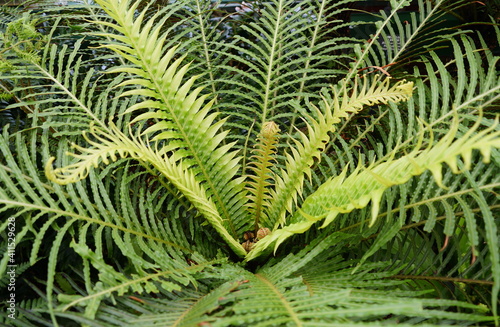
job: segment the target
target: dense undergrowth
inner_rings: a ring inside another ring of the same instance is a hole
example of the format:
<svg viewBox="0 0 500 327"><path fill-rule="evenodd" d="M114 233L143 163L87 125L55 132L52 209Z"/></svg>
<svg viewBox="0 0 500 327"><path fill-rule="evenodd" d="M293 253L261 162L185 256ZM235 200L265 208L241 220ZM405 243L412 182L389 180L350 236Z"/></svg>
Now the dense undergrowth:
<svg viewBox="0 0 500 327"><path fill-rule="evenodd" d="M498 325L498 296L500 288L499 212L500 156L498 46L500 37L497 0L486 4L468 1L387 1L382 11L366 13L357 1L300 1L278 0L234 6L207 1L155 1L98 0L62 6L40 3L33 7L2 8L0 48L0 228L4 253L0 265L0 288L6 298L15 294L15 306L3 301L0 322L14 326L150 326L321 326Z"/></svg>

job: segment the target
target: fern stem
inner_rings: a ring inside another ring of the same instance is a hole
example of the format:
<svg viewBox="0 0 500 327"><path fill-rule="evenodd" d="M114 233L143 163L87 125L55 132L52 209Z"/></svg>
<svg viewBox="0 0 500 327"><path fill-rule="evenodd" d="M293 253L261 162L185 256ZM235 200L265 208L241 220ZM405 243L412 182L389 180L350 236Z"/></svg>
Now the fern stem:
<svg viewBox="0 0 500 327"><path fill-rule="evenodd" d="M48 269L46 285L46 289L47 303L50 316L53 323L55 327L59 327L55 314L55 309L53 301L53 292L56 273L56 267L58 259L58 253L62 243L63 239L66 235L67 230L78 220L74 218L65 223L65 225L61 228L60 228L51 248L48 260Z"/></svg>
<svg viewBox="0 0 500 327"><path fill-rule="evenodd" d="M247 136L245 139L245 142L243 147L242 162L242 166L241 172L242 170L242 175L246 175L247 161L247 154L249 141L253 131L256 121L254 120L248 131Z"/></svg>
<svg viewBox="0 0 500 327"><path fill-rule="evenodd" d="M389 279L402 279L409 280L407 279L414 280L427 280L432 281L447 282L462 283L471 284L490 285L494 285L494 282L482 280L467 279L463 278L450 277L430 276L408 275L394 275L386 278Z"/></svg>
<svg viewBox="0 0 500 327"><path fill-rule="evenodd" d="M175 274L180 273L191 270L196 271L200 270L206 267L210 267L215 264L219 263L223 260L214 260L212 261L187 267L184 267L174 270L161 271L153 274L149 274L143 277L135 279L130 279L129 283L122 283L116 286L105 289L99 292L94 293L77 299L67 304L61 309L63 312L75 306L80 303L101 297L126 288L130 285L143 283L152 280L156 280L162 277Z"/></svg>
<svg viewBox="0 0 500 327"><path fill-rule="evenodd" d="M107 131L110 131L107 125L98 118L89 107L88 107L69 90L66 86L62 84L58 78L56 78L41 66L35 63L33 64L37 67L41 73L47 77L50 80L58 87L66 93L68 97L74 101L77 105L85 111L87 115L93 119L97 124Z"/></svg>
<svg viewBox="0 0 500 327"><path fill-rule="evenodd" d="M400 0L398 4L393 8L390 14L377 29L376 33L372 36L370 40L366 45L361 55L351 68L348 74L345 79L347 84L358 72L358 67L363 63L365 58L368 54L373 45L376 43L384 28L389 24L392 19L392 17L396 15L397 11L401 9L406 6L406 0Z"/></svg>
<svg viewBox="0 0 500 327"><path fill-rule="evenodd" d="M300 318L297 315L297 313L287 300L283 295L283 292L277 289L275 283L272 282L257 272L254 276L261 282L266 285L268 289L272 291L274 294L281 302L288 313L290 318L291 318L297 327L302 327L303 325Z"/></svg>
<svg viewBox="0 0 500 327"><path fill-rule="evenodd" d="M212 93L215 95L218 93L215 87L215 79L213 73L213 68L211 58L210 60L208 45L209 43L207 39L206 31L204 27L202 15L202 10L200 0L196 0L196 5L198 12L197 18L198 18L200 29L201 36L203 41L203 51L205 58L208 72L210 77ZM216 95L214 101L217 105L217 97Z"/></svg>
<svg viewBox="0 0 500 327"><path fill-rule="evenodd" d="M443 2L443 0L441 0L436 3L433 6L432 10L426 15L424 19L410 36L411 37L407 38L405 44L400 47L397 53L393 57L391 62L386 64L390 65L391 63L395 63L401 54L402 55L406 50L407 52L407 45L412 43L413 39L423 30L426 24L430 19L434 17L434 15ZM391 68L391 66L387 66L386 70L389 71Z"/></svg>
<svg viewBox="0 0 500 327"><path fill-rule="evenodd" d="M304 64L305 71L303 72L299 88L299 94L303 93L305 86L306 80L311 62L311 58L313 53L313 48L315 47L318 36L321 26L320 22L323 18L324 13L326 5L329 2L325 0L326 1L321 1L321 5L319 11L316 15L317 19L315 23L315 27L310 40L309 47L306 57L307 58ZM295 123L298 116L296 114L298 109L295 109L288 133L292 135ZM297 102L301 103L300 101L303 97L301 94L296 97Z"/></svg>
<svg viewBox="0 0 500 327"><path fill-rule="evenodd" d="M279 39L279 33L281 26L282 14L284 10L284 0L280 0L276 9L277 11L277 17L274 28L273 37L271 48L269 51L269 61L267 69L264 97L262 105L262 113L261 118L262 124L266 123L269 108L270 104L269 105L270 100L271 84L273 80L272 76L274 69L276 50L276 46L280 44Z"/></svg>

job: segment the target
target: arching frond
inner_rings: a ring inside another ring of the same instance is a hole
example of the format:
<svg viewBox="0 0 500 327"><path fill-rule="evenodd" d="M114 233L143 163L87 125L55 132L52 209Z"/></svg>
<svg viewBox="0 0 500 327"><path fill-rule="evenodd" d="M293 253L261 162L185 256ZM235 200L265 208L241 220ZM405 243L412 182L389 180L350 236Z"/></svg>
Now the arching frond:
<svg viewBox="0 0 500 327"><path fill-rule="evenodd" d="M183 77L189 66L179 67L181 59L171 63L176 48L171 49L163 55L163 48L166 34L161 35L162 20L153 28L156 16L143 25L144 11L136 18L132 18L139 1L129 7L129 2L117 3L110 1L97 1L117 23L102 22L124 35L107 34L108 36L116 38L121 44L108 44L107 46L129 60L135 67L124 66L115 68L111 72L124 72L137 76L124 82L121 85L139 85L144 88L125 92L122 96L127 96L139 94L147 95L150 99L129 108L127 112L147 108L159 109L156 113L146 113L137 117L138 120L159 118L163 120L144 132L151 133L160 129L169 129L157 136L156 140L164 139L168 143L162 151L166 152L181 149L183 151L176 151L177 160L184 160L185 167L191 167L198 183L203 183L207 193L217 205L225 227L234 238L245 226L246 213L243 206L246 201L240 180L234 178L238 170L239 159L234 151L230 151L230 145L224 146L221 143L227 133L218 131L223 121L214 124L217 115L209 113L211 103L201 108L204 97L198 98L199 89L189 92L194 82L194 77L183 83Z"/></svg>
<svg viewBox="0 0 500 327"><path fill-rule="evenodd" d="M350 95L346 84L342 84L337 88L333 88L333 95L331 99L324 99L320 110L315 107L317 119L310 118L311 123L307 123L308 135L299 131L300 141L295 141L295 147L291 148L292 153L287 155L286 167L277 178L275 190L272 192L273 204L268 214L270 224L266 227L277 229L278 225L284 225L286 212L292 212L300 193L301 194L305 176L311 177L311 168L315 158L320 159L320 155L330 138L329 134L335 131L337 125L341 120L359 112L363 107L392 101L397 102L406 100L411 96L412 84L401 81L391 86L389 78L382 82L376 76L373 80L366 78L360 80L359 90L356 82Z"/></svg>
<svg viewBox="0 0 500 327"><path fill-rule="evenodd" d="M500 133L496 128L498 121L491 127L475 134L478 125L468 131L467 134L455 139L459 121L455 120L454 127L449 133L435 144L431 144L427 149L421 151L418 147L411 153L399 159L391 160L365 168L359 166L352 175L346 176L346 169L338 176L324 183L318 190L307 198L286 227L274 231L270 236L259 242L247 256L247 261L252 259L274 243L275 249L287 238L297 233L303 233L319 220L325 219L322 227L328 226L340 213L347 213L355 209L365 207L371 200L372 216L371 224L375 223L379 210L380 201L385 190L391 186L406 183L412 176L421 175L426 169L432 172L437 184L443 187L442 182L442 164L446 163L454 173L459 173L457 162L457 157L461 155L465 163L465 169L470 169L472 150L477 149L481 151L485 162L489 162L491 150L500 147ZM424 131L423 129L421 136L422 140Z"/></svg>
<svg viewBox="0 0 500 327"><path fill-rule="evenodd" d="M75 145L75 147L82 154L71 154L79 160L79 162L60 168L53 169L52 164L56 158L49 159L45 167L46 174L49 179L62 185L75 182L85 178L93 167L97 167L100 162L107 164L118 159L118 155L123 158L129 156L147 165L151 165L170 181L195 207L212 225L230 245L237 254L244 255L245 251L237 241L230 235L229 230L224 227L224 222L212 200L207 195L203 185L198 183L195 176L184 162L168 154L163 148L159 149L157 144L152 144L147 140L143 140L136 138L129 138L119 131L115 126L111 125L112 135L96 128L91 129L92 136L98 141L87 140L94 148L85 148Z"/></svg>
<svg viewBox="0 0 500 327"><path fill-rule="evenodd" d="M189 267L183 256L190 256L192 245L186 240L186 236L175 222L157 221L154 215L158 210L153 207L150 201L145 201L147 194L142 185L132 197L139 197L139 204L131 200L129 192L130 180L127 174L115 175L117 182L106 185L92 173L90 185L76 183L63 187L49 183L38 175L39 168L36 164L41 158L48 159L47 133L42 141L45 146L42 154L38 153L37 148L38 141L36 132L30 132L31 138L23 138L19 132L15 137L16 156L8 148L2 147L3 162L0 171L0 178L2 185L0 192L0 202L4 213L8 211L10 216L16 222L16 244L28 237L33 237L34 241L30 248L30 261L33 265L45 255L49 256L48 275L52 276L47 282L47 293L50 301L52 297L55 271L60 264L57 253L64 247L63 241L69 231L79 231L81 240L88 244L94 244L96 255L102 259L109 242L118 245L120 255L133 261L136 271L149 270L159 266L172 268L184 261L184 266ZM8 257L4 255L0 266L4 274L7 268ZM48 241L52 234L51 229L59 225L57 237ZM2 144L9 144L6 130L1 138ZM45 254L45 244L49 244L50 253ZM117 207L113 204L116 199L122 205ZM2 232L9 226L1 224ZM91 273L89 269L86 277L90 279ZM23 160L16 162L18 156ZM24 209L15 211L18 207ZM91 236L85 236L92 231ZM146 254L149 259L142 257Z"/></svg>

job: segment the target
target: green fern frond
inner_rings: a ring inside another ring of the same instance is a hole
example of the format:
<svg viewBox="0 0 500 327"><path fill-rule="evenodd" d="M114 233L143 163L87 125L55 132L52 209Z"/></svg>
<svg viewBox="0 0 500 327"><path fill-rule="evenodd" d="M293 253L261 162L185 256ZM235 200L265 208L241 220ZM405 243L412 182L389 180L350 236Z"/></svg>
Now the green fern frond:
<svg viewBox="0 0 500 327"><path fill-rule="evenodd" d="M41 34L35 27L39 23L37 19L26 13L23 16L13 21L8 23L5 32L1 34L1 38L2 48L0 52L0 58L3 59L9 58L13 59L13 54L21 59L32 62L39 62L40 58L37 52L42 49L46 41L46 37Z"/></svg>
<svg viewBox="0 0 500 327"><path fill-rule="evenodd" d="M391 86L389 78L381 82L378 76L372 79L365 78L356 78L352 93L350 93L346 84L342 84L337 88L333 88L333 95L331 99L323 98L321 110L314 107L316 119L310 118L307 124L308 135L299 131L300 141L295 141L295 148L291 148L292 153L287 155L286 167L276 181L276 188L271 193L273 204L268 213L270 225L266 227L275 229L284 224L287 212L291 213L299 195L302 191L305 176L311 177L311 168L314 163L314 159L320 159L321 153L330 139L330 133L335 132L337 124L344 118L357 113L365 107L377 104L384 104L390 101L397 102L406 100L411 96L413 83L400 81Z"/></svg>
<svg viewBox="0 0 500 327"><path fill-rule="evenodd" d="M479 296L493 312L497 296L493 293L498 274L490 272L497 270L490 264L496 260L495 249L489 246L490 241L484 241L487 237L483 228L486 224L491 228L495 225L494 211L497 210L498 204L488 190L498 186L498 179L492 164L487 168L480 161L472 170L458 176L447 173L444 177L444 182L451 188L443 195L443 189L433 186L431 173L408 183L407 189L417 191L416 194L411 194L412 200L401 198L400 203L413 203L402 208L393 210L394 214L382 215L385 219L381 231L373 236L374 242L366 241L367 250L360 263L373 260L402 261L408 263L398 274L403 279L406 275L416 289L422 281L427 281L436 294L449 294L447 288L441 283L448 282L457 286L457 292L451 296L458 299L464 296ZM484 185L479 191L472 188L465 189L470 178L480 180L483 171L493 183ZM414 187L417 182L431 189L430 196L422 195ZM396 187L393 191L383 197L397 199L400 191ZM476 197L483 198L483 205L476 202ZM414 240L410 243L405 241L410 238ZM484 206L486 200L490 208ZM423 198L420 202L414 198ZM477 176L464 177L469 174ZM459 183L451 182L456 179ZM411 217L411 221L406 220Z"/></svg>
<svg viewBox="0 0 500 327"><path fill-rule="evenodd" d="M66 153L77 158L79 162L60 168L53 169L52 164L56 158L50 158L45 166L45 174L50 180L63 185L76 182L86 177L92 168L98 166L101 161L107 165L112 161L116 161L119 155L122 158L129 157L147 165L150 164L169 180L177 189L183 193L186 197L223 237L237 254L242 255L246 253L239 243L233 238L224 226L223 220L220 216L216 206L208 196L202 184L198 183L195 176L186 166L183 162L166 153L155 144L136 137L132 138L126 136L112 124L108 127L114 134L109 134L95 127L90 128L91 134L97 141L87 138L88 143L94 148L86 148L74 145L77 150L81 151L81 154Z"/></svg>
<svg viewBox="0 0 500 327"><path fill-rule="evenodd" d="M209 0L194 0L182 2L182 8L186 11L178 14L181 19L181 25L172 31L175 37L180 39L180 35L184 34L190 40L189 45L184 50L187 54L188 60L192 61L193 65L192 70L200 75L200 83L207 86L211 93L215 98L215 105L219 102L219 94L222 87L220 81L227 77L228 72L221 68L226 60L224 56L217 55L219 51L224 52L225 44L228 38L225 24L230 25L231 18L227 16L221 18L218 14L220 3ZM214 109L218 110L221 108L217 107Z"/></svg>
<svg viewBox="0 0 500 327"><path fill-rule="evenodd" d="M16 219L16 255L30 261L21 266L19 280L44 266L48 278L30 283L34 296L45 300L19 304L17 320L8 320L3 309L0 322L20 326L50 325L121 326L154 325L271 326L280 325L321 326L499 325L500 259L498 231L499 141L496 113L500 92L498 59L490 49L494 34L458 30L453 36L439 25L447 9L453 10L471 1L413 1L408 22L400 10L411 3L407 0L390 0L391 10L381 12L370 41L353 39L351 0L298 1L276 0L243 6L236 12L227 11L231 4L202 0L170 1L95 0L74 8L64 7L32 12L37 31L48 37L32 34L21 45L13 34L10 40L22 51L0 47L1 92L12 95L0 120L12 125L0 127L0 216ZM452 60L428 51L442 41L450 45ZM5 254L0 261L0 275L5 275L9 257ZM14 129L13 110L26 112ZM0 234L6 235L8 222L0 220ZM394 79L380 79L378 72L391 73ZM362 77L357 74L371 68L379 71ZM21 52L36 47L35 58ZM259 132L272 126L271 135Z"/></svg>
<svg viewBox="0 0 500 327"><path fill-rule="evenodd" d="M288 255L281 260L269 262L252 273L235 265L215 266L212 271L201 271L200 276L215 276L222 281L212 290L201 285L198 290L184 290L171 294L161 291L156 298L137 296L130 298L116 297L116 303L102 303L103 307L112 326L154 325L191 326L195 324L209 324L213 326L237 326L248 325L271 326L291 324L298 326L345 326L347 320L350 325L377 326L383 324L398 326L411 326L416 320L433 327L444 319L456 324L489 323L493 318L480 315L485 310L479 306L455 301L419 298L423 293L405 289L407 282L391 277L397 274L400 268L390 268L391 262L368 263L360 269L354 270L355 261L345 262L341 257L352 245L359 241L359 236L340 233L335 233L316 240L297 253ZM64 316L83 323L81 315L68 313ZM386 291L387 287L392 289L390 296ZM470 312L466 316L461 311ZM96 323L89 322L90 327Z"/></svg>
<svg viewBox="0 0 500 327"><path fill-rule="evenodd" d="M328 87L331 81L337 81L346 72L345 61L352 60L347 52L357 40L339 35L346 24L338 19L353 0L336 1L296 2L289 0L273 0L261 5L255 4L254 12L236 22L236 31L241 31L225 42L222 48L216 52L218 58L222 57L220 71L224 72L218 82L220 98L219 106L224 113L231 117L227 123L235 130L243 129L255 120L257 132L265 121L274 121L280 126L287 126L287 130L290 134L294 133L295 122L301 123L295 110L290 107L290 101L298 101L302 104L308 100L315 102L320 98L319 93L322 87ZM241 140L239 133L229 134L234 139Z"/></svg>
<svg viewBox="0 0 500 327"><path fill-rule="evenodd" d="M129 108L128 112L146 108L153 108L159 110L138 116L137 120L160 118L159 122L144 133L148 134L165 128L169 130L157 135L157 140L163 139L169 142L164 149L165 152L183 148L182 151L176 151L177 160L183 160L186 167L190 167L199 183L203 183L207 193L219 208L224 227L236 238L241 230L247 228L247 214L243 207L247 200L244 194L241 181L235 177L239 167L239 159L234 151L230 151L231 145L220 146L227 133L219 131L224 120L214 123L217 114L209 114L212 102L202 108L205 96L198 97L201 88L190 91L195 79L195 76L183 83L183 77L189 66L180 66L182 58L170 64L175 52L175 47L163 54L163 50L166 34L160 36L163 19L153 28L157 15L143 24L144 11L137 18L133 19L138 2L130 6L128 1L118 4L114 2L97 1L118 23L105 23L124 35L105 34L108 36L116 38L121 44L112 43L107 46L133 63L135 67L125 66L114 68L111 72L124 72L137 76L130 80L123 82L121 86L130 85L141 85L141 89L127 91L121 96L140 95L148 96L151 100L146 100Z"/></svg>
<svg viewBox="0 0 500 327"><path fill-rule="evenodd" d="M97 70L82 59L84 39L80 38L73 43L71 48L65 45L59 47L54 44L48 44L44 49L41 62L23 62L23 68L18 67L6 78L11 78L18 84L22 85L24 80L33 80L33 84L25 94L16 95L16 103L12 104L10 108L20 108L27 113L34 114L43 123L45 128L50 128L54 133L64 130L64 135L74 135L78 130L78 133L92 122L104 128L105 122L116 111L117 103L112 104L109 98L113 96L113 89L120 81L120 77L106 82L105 78L100 81L108 85L104 88L98 83L93 82L96 78ZM60 126L73 126L73 130L66 130ZM58 138L63 134L55 134ZM81 83L84 87L78 88Z"/></svg>
<svg viewBox="0 0 500 327"><path fill-rule="evenodd" d="M347 178L347 168L340 175L326 182L314 193L308 197L286 227L276 230L265 239L257 243L253 250L247 256L247 260L253 259L273 243L275 249L286 239L294 234L306 232L316 221L324 219L322 227L326 227L340 214L364 207L371 201L372 218L370 225L375 223L379 210L380 201L384 192L391 186L406 183L411 177L422 174L426 170L431 171L438 185L442 186L442 166L445 162L454 173L459 173L457 166L457 157L461 156L465 163L465 169L470 169L472 152L475 148L482 153L484 162L489 162L491 150L500 147L500 131L496 130L497 122L489 128L475 134L478 125L471 129L465 134L455 139L459 121L454 120L453 127L440 141L424 150L416 149L402 158L389 160L383 163L364 168L360 166ZM420 133L422 138L425 130Z"/></svg>
<svg viewBox="0 0 500 327"><path fill-rule="evenodd" d="M245 271L240 272L240 277L246 281L235 294L230 313L226 313L215 322L215 326L246 325L272 326L291 324L298 326L340 326L345 324L344 319L357 321L361 326L380 325L377 320L384 319L386 323L398 325L414 317L420 317L432 325L434 319L442 319L446 317L457 322L466 317L460 313L445 311L446 306L473 310L479 314L470 316L470 320L489 322L493 318L481 316L482 307L465 304L455 301L445 301L415 298L417 293L398 289L405 284L398 280L391 280L390 276L395 274L397 270L385 270L390 263L381 262L367 265L357 272L350 266L356 262L345 262L340 255L359 240L358 236L340 233L334 233L323 238L317 239L296 254L291 254L276 262L271 261L252 274ZM388 287L395 289L390 296L381 293ZM433 311L434 306L440 306L441 310ZM388 319L387 315L395 315L394 319ZM264 300L266 305L261 305Z"/></svg>
<svg viewBox="0 0 500 327"><path fill-rule="evenodd" d="M87 312L86 316L90 318L94 318L94 314L103 298L116 296L120 296L130 291L140 293L159 293L160 288L167 292L180 291L184 285L191 283L196 285L196 281L190 276L217 262L200 262L195 265L190 265L187 263L177 265L176 269L159 271L157 267L155 272L151 273L137 270L133 275L127 276L105 263L102 258L88 248L85 244L73 242L71 245L77 253L90 262L98 271L100 275L100 282L92 290L88 289L91 293L85 296L78 295L72 296L59 296L61 310L65 311L74 306L78 305L82 305L86 307Z"/></svg>
<svg viewBox="0 0 500 327"><path fill-rule="evenodd" d="M143 157L141 146L145 147L145 144L135 143L136 139L131 140L122 133L112 123L110 129L115 134L108 134L95 126L91 126L89 131L91 136L96 140L92 140L84 131L83 136L88 143L95 148L87 148L74 144L71 146L82 154L77 154L68 152L65 154L77 158L79 162L60 168L53 169L53 164L56 158L52 157L48 160L45 166L45 173L48 179L61 185L65 185L79 181L87 177L92 168L97 168L102 161L106 165L118 160L118 158L125 158L129 156L139 160Z"/></svg>
<svg viewBox="0 0 500 327"><path fill-rule="evenodd" d="M356 46L355 52L358 59L353 67L363 69L374 69L382 68L385 72L398 73L398 70L412 62L421 61L420 56L426 55L434 50L448 47L447 37L457 34L456 28L448 27L446 20L450 18L452 13L461 7L467 5L467 1L462 0L456 1L441 0L432 2L418 0L418 10L401 11L408 3L404 1L394 1L389 12L381 11L377 17L373 27L375 34L370 36L368 44Z"/></svg>
<svg viewBox="0 0 500 327"><path fill-rule="evenodd" d="M79 232L80 241L87 246L93 244L96 258L104 258L110 253L109 242L117 245L121 255L130 259L137 271L151 274L150 270L160 267L173 270L190 255L192 245L180 230L179 222L158 220L157 213L148 196L155 198L157 193L148 194L144 192L144 186L138 184L134 189L135 193L130 194L131 179L136 176L119 173L112 174L118 182L118 187L108 180L104 182L91 171L88 184L72 183L63 188L57 184L50 184L39 176L39 171L36 165L40 155L37 150L37 131L31 131L25 139L19 132L15 137L16 156L6 147L1 148L3 162L0 171L0 200L2 211L23 208L15 212L10 216L17 221L16 240L19 244L30 237L31 264L35 264L44 255L43 248L50 249L48 269L47 296L52 299L55 281L54 276L58 265L58 252L64 248L65 241L70 233ZM102 298L95 296L94 300L86 303L89 316ZM183 285L193 281L187 275L177 280ZM0 269L5 272L8 256L4 256L0 264ZM47 161L49 147L44 139L44 160ZM3 144L9 144L6 130L0 139ZM47 242L53 229L57 229L57 237ZM92 273L89 266L86 277L90 284ZM2 223L1 230L7 229L7 224ZM122 275L124 274L111 271L107 273ZM62 140L58 147L64 149ZM24 160L16 162L20 155ZM27 144L26 139L33 142ZM107 269L113 269L106 264ZM106 285L110 287L117 285Z"/></svg>
<svg viewBox="0 0 500 327"><path fill-rule="evenodd" d="M228 152L230 145L217 148L226 134L218 132L223 121L214 124L215 114L208 115L211 104L202 107L205 97L197 97L201 89L196 90L188 94L194 79L181 85L182 79L189 66L179 68L182 58L170 64L175 48L163 55L161 51L165 36L158 38L159 27L151 30L153 18L145 26L141 26L144 13L133 23L124 22L124 17L133 16L134 6L130 7L126 4L101 3L121 25L104 23L125 35L104 34L110 37L114 36L125 44L111 44L107 46L129 60L139 68L126 66L114 68L111 72L129 73L138 77L120 83L122 87L133 84L142 86L146 89L124 91L120 96L148 95L151 99L136 104L130 107L127 112L131 112L145 108L159 108L157 112L143 113L132 122L145 119L162 118L160 122L144 132L148 135L165 128L170 131L157 134L154 139L155 143L164 140L169 142L155 154L159 156L182 147L183 151L176 151L176 155L170 159L171 163L182 160L181 168L177 169L177 174L183 169L192 171L185 173L191 176L183 181L191 180L188 184L203 183L207 195L202 197L211 197L216 203L222 215L222 219L214 205L210 203L208 212L203 209L201 213L209 213L210 219L214 218L220 228L233 239L237 235L236 231L244 228L246 214L242 206L246 199L240 182L232 177L237 173L239 159L235 157L235 152ZM96 166L101 159L107 165L109 155L113 162L117 158L115 153L121 156L127 155L145 162L140 157L145 147L144 141L135 140L142 149L136 152L133 145L127 143L127 138L113 126L109 127L103 125L104 130L92 135L104 145L100 147L96 142L87 140L96 147L90 150L75 146L83 155L73 155L84 160L84 163L71 165L62 170L50 170L51 161L47 165L47 173L52 179L65 184L73 182L86 176L92 166ZM235 242L236 250L241 254L242 247ZM138 32L141 36L140 40L136 38ZM169 172L164 176L173 176ZM234 196L238 198L236 202Z"/></svg>
<svg viewBox="0 0 500 327"><path fill-rule="evenodd" d="M274 174L271 169L273 165L274 155L276 151L276 146L279 129L277 125L273 122L265 122L259 135L255 151L256 154L252 157L255 160L249 163L249 169L253 171L256 175L249 175L248 178L252 180L247 182L247 188L250 193L249 198L251 200L248 205L253 218L255 222L254 230L257 231L260 227L261 223L267 226L267 218L264 213L265 209L271 206L269 193L269 189L273 186Z"/></svg>

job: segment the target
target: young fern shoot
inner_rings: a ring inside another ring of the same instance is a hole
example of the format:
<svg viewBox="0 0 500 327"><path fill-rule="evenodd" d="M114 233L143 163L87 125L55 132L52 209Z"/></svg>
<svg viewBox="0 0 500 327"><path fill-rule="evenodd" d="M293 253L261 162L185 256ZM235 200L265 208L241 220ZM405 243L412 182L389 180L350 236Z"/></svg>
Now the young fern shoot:
<svg viewBox="0 0 500 327"><path fill-rule="evenodd" d="M279 127L273 122L265 122L258 137L258 142L254 151L256 153L252 158L256 161L250 162L250 168L256 175L247 175L251 181L247 181L247 188L250 194L248 196L251 201L247 205L254 221L254 230L256 231L263 225L268 225L268 219L265 212L271 205L270 200L269 189L274 186L275 175L271 169L276 151L276 145L279 131Z"/></svg>

